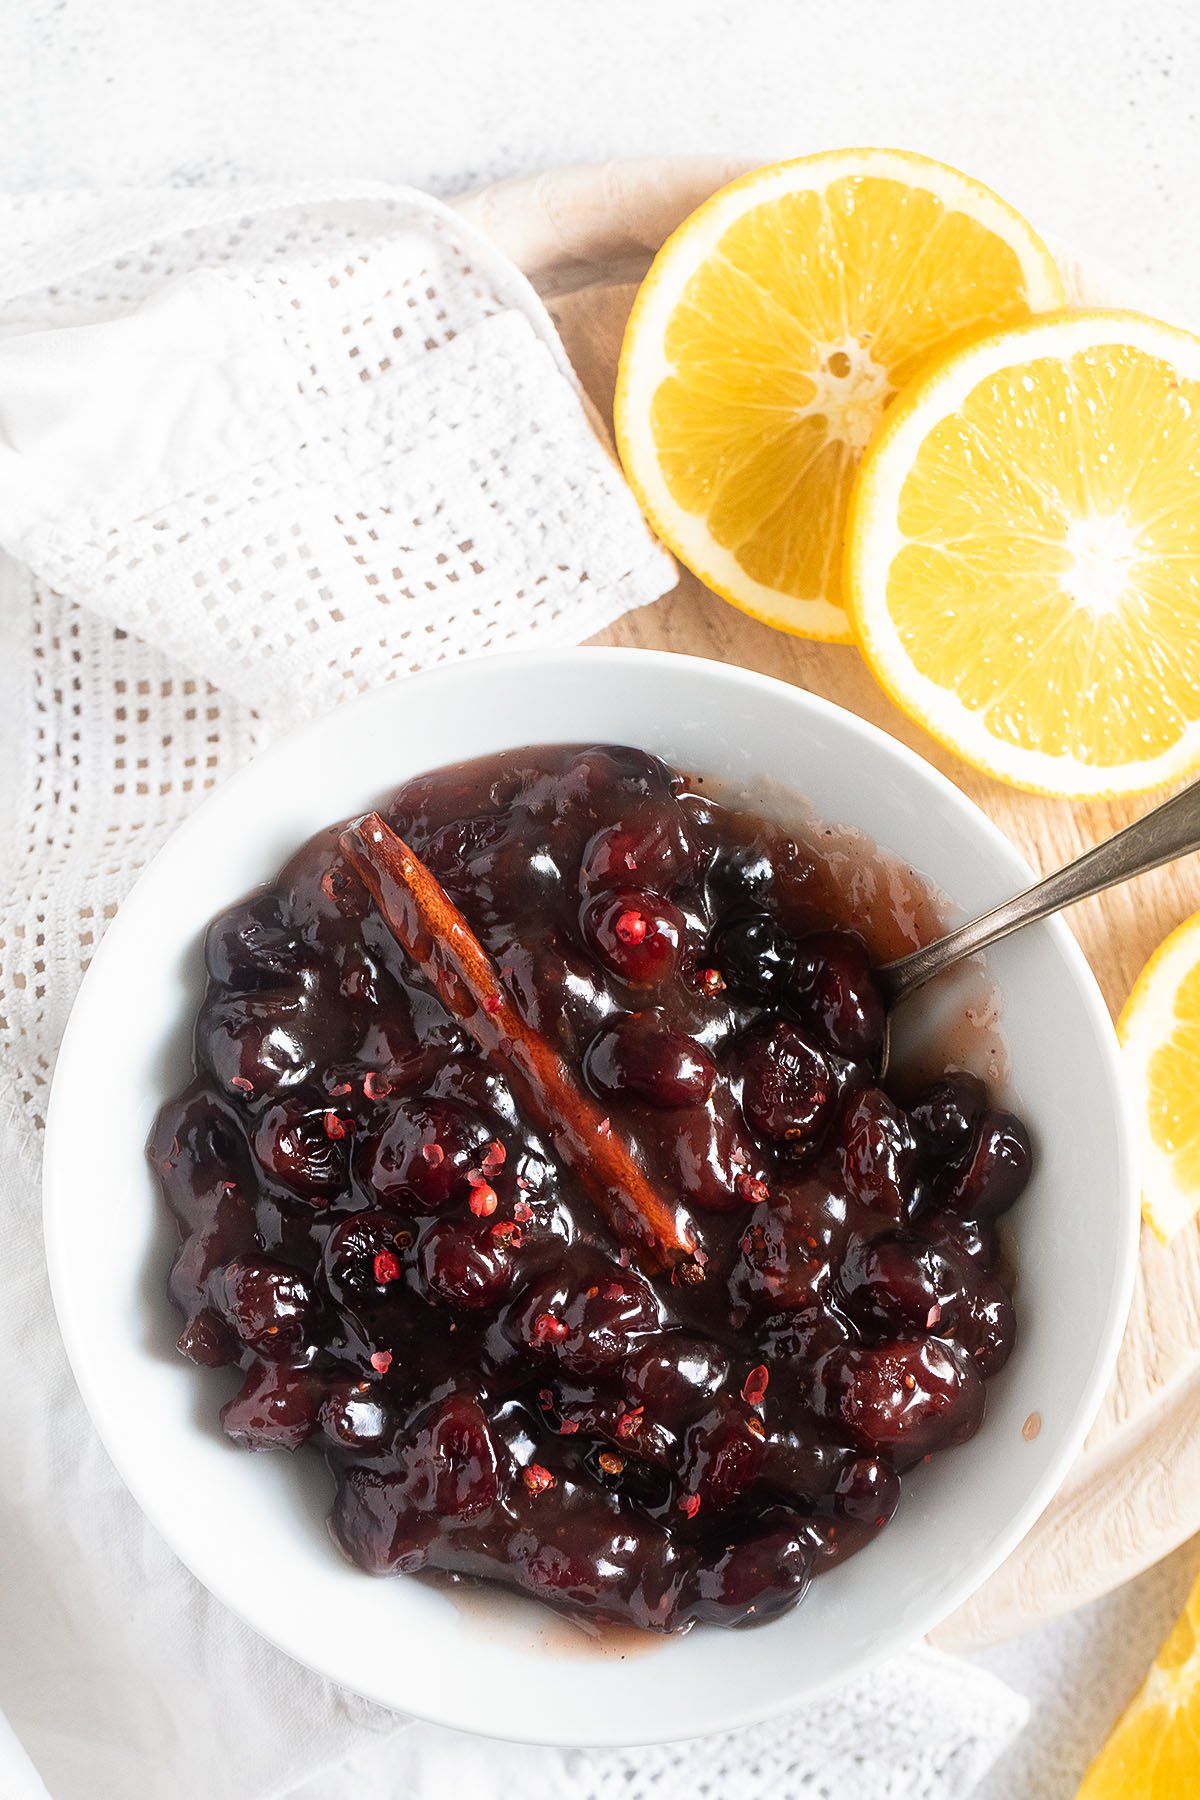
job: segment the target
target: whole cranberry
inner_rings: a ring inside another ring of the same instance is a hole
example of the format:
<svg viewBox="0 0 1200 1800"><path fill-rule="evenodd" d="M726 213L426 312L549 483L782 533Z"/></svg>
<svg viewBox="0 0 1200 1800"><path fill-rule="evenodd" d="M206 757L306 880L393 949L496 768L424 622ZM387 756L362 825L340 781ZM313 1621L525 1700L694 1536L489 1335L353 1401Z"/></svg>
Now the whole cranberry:
<svg viewBox="0 0 1200 1800"><path fill-rule="evenodd" d="M677 1110L665 1121L657 1136L671 1185L687 1203L709 1211L743 1213L765 1192L761 1153L743 1123L731 1097L726 1079L718 1076L710 1105Z"/></svg>
<svg viewBox="0 0 1200 1800"><path fill-rule="evenodd" d="M499 1306L512 1281L512 1250L485 1219L477 1224L473 1219L468 1224L446 1219L436 1222L425 1231L419 1247L419 1267L429 1295L456 1309L475 1311Z"/></svg>
<svg viewBox="0 0 1200 1800"><path fill-rule="evenodd" d="M871 1240L853 1241L838 1271L838 1287L846 1313L858 1327L869 1333L895 1336L934 1332L944 1335L953 1317L956 1301L964 1280L963 1264L955 1262L924 1240L909 1234L891 1234Z"/></svg>
<svg viewBox="0 0 1200 1800"><path fill-rule="evenodd" d="M264 992L209 1001L197 1019L194 1048L198 1065L211 1070L221 1090L244 1102L301 1083L311 1071L301 1000L293 993Z"/></svg>
<svg viewBox="0 0 1200 1800"><path fill-rule="evenodd" d="M398 1235L395 1215L376 1210L358 1212L342 1219L326 1239L323 1255L323 1267L326 1282L335 1300L353 1309L378 1305L400 1293L403 1287L404 1254L407 1247Z"/></svg>
<svg viewBox="0 0 1200 1800"><path fill-rule="evenodd" d="M662 1309L649 1283L633 1270L623 1269L598 1253L585 1253L533 1284L521 1297L505 1327L508 1338L535 1356L549 1357L576 1376L588 1381L617 1373L641 1338L659 1329Z"/></svg>
<svg viewBox="0 0 1200 1800"><path fill-rule="evenodd" d="M633 1405L643 1407L647 1417L672 1431L697 1414L722 1385L728 1373L728 1358L718 1346L681 1331L668 1331L644 1340L628 1357L623 1372L623 1389Z"/></svg>
<svg viewBox="0 0 1200 1800"><path fill-rule="evenodd" d="M730 1278L730 1291L734 1301L772 1312L823 1306L831 1278L831 1266L841 1260L848 1234L846 1198L839 1181L831 1180L829 1170L818 1168L807 1176L772 1191L768 1200L756 1207L740 1240L741 1257Z"/></svg>
<svg viewBox="0 0 1200 1800"><path fill-rule="evenodd" d="M760 999L770 998L780 992L792 969L795 953L795 944L777 921L767 912L756 912L733 917L719 926L713 940L712 960L731 989L744 991Z"/></svg>
<svg viewBox="0 0 1200 1800"><path fill-rule="evenodd" d="M986 1105L986 1089L982 1081L967 1072L957 1071L941 1078L924 1088L908 1112L909 1121L924 1157L940 1162L960 1156L966 1151L975 1127Z"/></svg>
<svg viewBox="0 0 1200 1800"><path fill-rule="evenodd" d="M796 1151L803 1148L817 1135L828 1113L834 1092L833 1077L826 1057L798 1028L782 1020L758 1026L741 1042L739 1060L742 1076L742 1110L753 1130Z"/></svg>
<svg viewBox="0 0 1200 1800"><path fill-rule="evenodd" d="M228 1264L219 1279L223 1313L241 1340L272 1360L288 1360L302 1348L312 1308L311 1291L303 1276L294 1269L264 1257L241 1256Z"/></svg>
<svg viewBox="0 0 1200 1800"><path fill-rule="evenodd" d="M213 920L205 935L205 960L211 980L227 988L245 991L269 986L298 975L305 961L297 936L283 924L277 895L264 892L238 904Z"/></svg>
<svg viewBox="0 0 1200 1800"><path fill-rule="evenodd" d="M783 1427L771 1433L765 1443L761 1474L762 1483L775 1493L808 1510L827 1510L839 1472L845 1460L845 1451L826 1441L817 1429L805 1423ZM772 1392L777 1378L772 1375Z"/></svg>
<svg viewBox="0 0 1200 1800"><path fill-rule="evenodd" d="M489 1423L478 1402L467 1394L455 1393L432 1409L419 1422L403 1458L406 1491L410 1503L423 1513L432 1513L441 1523L478 1521L495 1507L498 1496L498 1454Z"/></svg>
<svg viewBox="0 0 1200 1800"><path fill-rule="evenodd" d="M314 1432L320 1393L309 1371L269 1362L253 1362L241 1389L223 1408L220 1416L224 1432L241 1448L249 1450L283 1449L296 1450Z"/></svg>
<svg viewBox="0 0 1200 1800"><path fill-rule="evenodd" d="M852 1196L863 1206L898 1219L905 1217L915 1196L918 1171L917 1144L904 1116L882 1089L871 1087L854 1092L846 1099L834 1130L839 1145L846 1181Z"/></svg>
<svg viewBox="0 0 1200 1800"><path fill-rule="evenodd" d="M685 1498L700 1500L698 1510L707 1514L730 1507L759 1473L764 1453L763 1438L753 1431L747 1410L719 1398L686 1429L679 1472L679 1485Z"/></svg>
<svg viewBox="0 0 1200 1800"><path fill-rule="evenodd" d="M886 1009L873 977L869 953L861 938L846 932L832 931L812 934L799 941L785 995L800 1021L824 1048L846 1058L877 1063L883 1042Z"/></svg>
<svg viewBox="0 0 1200 1800"><path fill-rule="evenodd" d="M355 1172L363 1188L378 1205L409 1211L442 1212L464 1201L469 1190L468 1175L481 1167L496 1134L479 1114L450 1099L399 1100L379 1130L364 1138L355 1156Z"/></svg>
<svg viewBox="0 0 1200 1800"><path fill-rule="evenodd" d="M951 1212L977 1219L992 1219L1009 1209L1020 1196L1028 1182L1032 1164L1032 1152L1028 1133L1019 1119L1007 1112L986 1111L979 1120L966 1157L959 1170L938 1193L939 1202Z"/></svg>
<svg viewBox="0 0 1200 1800"><path fill-rule="evenodd" d="M955 1309L950 1335L971 1357L982 1377L991 1378L1007 1361L1015 1344L1016 1326L1015 1312L1011 1296L998 1279L991 1277L967 1287Z"/></svg>
<svg viewBox="0 0 1200 1800"><path fill-rule="evenodd" d="M607 826L595 833L584 849L580 870L580 890L587 895L610 889L647 888L664 895L696 874L698 852L689 838L682 813L672 800L665 805L647 804L631 810L619 824Z"/></svg>
<svg viewBox="0 0 1200 1800"><path fill-rule="evenodd" d="M602 894L584 905L580 920L585 943L612 973L630 985L640 987L659 986L676 973L685 932L684 916L674 904L656 893L626 887Z"/></svg>
<svg viewBox="0 0 1200 1800"><path fill-rule="evenodd" d="M346 1188L348 1182L350 1134L347 1125L335 1109L298 1097L277 1102L264 1114L254 1134L253 1149L260 1166L267 1175L304 1199L323 1205Z"/></svg>
<svg viewBox="0 0 1200 1800"><path fill-rule="evenodd" d="M986 1221L974 1221L946 1213L933 1211L917 1218L910 1228L913 1234L943 1252L953 1260L964 1260L977 1275L993 1272L999 1260L999 1244L995 1226Z"/></svg>
<svg viewBox="0 0 1200 1800"><path fill-rule="evenodd" d="M668 1027L660 1010L623 1014L595 1035L584 1056L583 1071L592 1089L601 1096L639 1100L665 1110L702 1104L710 1094L716 1072L711 1056L693 1038Z"/></svg>
<svg viewBox="0 0 1200 1800"><path fill-rule="evenodd" d="M818 1361L813 1376L813 1397L820 1413L868 1452L894 1454L912 1462L942 1445L963 1442L977 1431L984 1412L984 1382L969 1357L955 1344L934 1337L903 1340L877 1347L856 1346L832 1351Z"/></svg>
<svg viewBox="0 0 1200 1800"><path fill-rule="evenodd" d="M697 1577L697 1618L724 1626L763 1621L795 1606L810 1582L818 1541L810 1528L798 1521L749 1534L732 1544L725 1544L713 1562L702 1564Z"/></svg>
<svg viewBox="0 0 1200 1800"><path fill-rule="evenodd" d="M901 1487L900 1478L889 1462L877 1456L854 1456L845 1461L838 1474L833 1497L833 1509L837 1516L860 1526L879 1530L891 1519L899 1502Z"/></svg>

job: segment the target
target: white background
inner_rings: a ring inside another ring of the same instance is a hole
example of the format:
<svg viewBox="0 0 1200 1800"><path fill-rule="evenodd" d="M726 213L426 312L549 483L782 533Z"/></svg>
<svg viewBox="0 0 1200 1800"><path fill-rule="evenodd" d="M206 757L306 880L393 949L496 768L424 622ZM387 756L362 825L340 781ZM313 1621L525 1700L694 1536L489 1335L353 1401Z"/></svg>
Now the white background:
<svg viewBox="0 0 1200 1800"><path fill-rule="evenodd" d="M0 0L0 66L6 77L0 120L0 189L219 184L344 174L415 183L444 194L558 163L669 150L788 154L853 142L911 145L956 163L998 188L1050 236L1137 279L1165 314L1200 319L1200 8L1184 0L684 0L202 0ZM1200 1561L1197 1544L1115 1598L987 1656L988 1665L1034 1698L1032 1727L983 1789L979 1800L1070 1800L1083 1765L1135 1685ZM394 1800L380 1771L361 1770L360 1800ZM305 1800L331 1800L335 1785L325 1779L305 1791Z"/></svg>

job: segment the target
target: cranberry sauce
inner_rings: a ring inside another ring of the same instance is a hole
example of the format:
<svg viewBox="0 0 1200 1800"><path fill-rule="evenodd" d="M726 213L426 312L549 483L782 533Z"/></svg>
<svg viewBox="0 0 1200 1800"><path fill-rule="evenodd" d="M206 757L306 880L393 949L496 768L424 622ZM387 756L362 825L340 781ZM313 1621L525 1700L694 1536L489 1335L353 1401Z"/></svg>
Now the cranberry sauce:
<svg viewBox="0 0 1200 1800"><path fill-rule="evenodd" d="M695 1260L649 1280L519 1108L507 1084L399 947L328 829L303 846L274 883L218 917L206 935L209 987L195 1027L195 1080L161 1111L149 1150L182 1237L169 1288L186 1319L179 1348L196 1363L240 1368L244 1383L220 1415L230 1439L246 1449L317 1447L335 1480L332 1534L353 1562L378 1575L432 1568L509 1583L556 1606L657 1630L768 1619L796 1604L813 1574L863 1545L896 1510L903 1471L979 1428L987 1380L1009 1357L1016 1325L995 1225L1029 1177L1029 1137L972 1076L950 1074L906 1102L878 1078L883 1017L870 957L898 952L867 871L825 861L767 820L714 805L654 758L631 749L564 747L510 753L409 781L382 810L442 884L494 961L516 1010L563 1055L658 1191L685 1205L699 1230Z"/></svg>

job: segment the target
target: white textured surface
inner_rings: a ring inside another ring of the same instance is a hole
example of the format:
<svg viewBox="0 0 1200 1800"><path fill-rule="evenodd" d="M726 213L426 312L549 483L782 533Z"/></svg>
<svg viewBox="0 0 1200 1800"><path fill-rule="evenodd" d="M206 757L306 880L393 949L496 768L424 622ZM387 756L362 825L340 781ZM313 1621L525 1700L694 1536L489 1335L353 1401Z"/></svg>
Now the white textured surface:
<svg viewBox="0 0 1200 1800"><path fill-rule="evenodd" d="M0 188L220 183L345 174L428 185L440 193L565 161L670 150L798 152L836 142L897 142L943 156L989 181L1056 237L1144 282L1166 312L1185 313L1200 282L1200 243L1191 202L1196 166L1196 96L1200 82L1200 14L1190 0L1012 0L1002 9L952 0L756 0L752 7L725 0L611 0L601 10L564 0L448 0L440 6L385 5L383 0L211 0L199 9L187 0L16 0L4 10L6 94L0 121ZM978 1800L1069 1800L1080 1770L1136 1681L1183 1596L1200 1547L1190 1546L1122 1593L994 1652L983 1660L1033 1699L1033 1722ZM339 1800L346 1787L321 1779L303 1800ZM376 1780L361 1800L401 1800L394 1784Z"/></svg>
<svg viewBox="0 0 1200 1800"><path fill-rule="evenodd" d="M513 173L606 155L738 149L786 154L837 143L897 143L923 149L970 169L1083 253L1112 261L1158 285L1178 309L1200 282L1200 243L1187 201L1195 165L1195 106L1200 67L1200 15L1190 0L1009 0L1001 7L932 0L610 0L600 8L570 0L458 0L390 5L378 0L207 0L12 0L4 9L5 104L0 122L0 187L219 182L363 174L447 192Z"/></svg>

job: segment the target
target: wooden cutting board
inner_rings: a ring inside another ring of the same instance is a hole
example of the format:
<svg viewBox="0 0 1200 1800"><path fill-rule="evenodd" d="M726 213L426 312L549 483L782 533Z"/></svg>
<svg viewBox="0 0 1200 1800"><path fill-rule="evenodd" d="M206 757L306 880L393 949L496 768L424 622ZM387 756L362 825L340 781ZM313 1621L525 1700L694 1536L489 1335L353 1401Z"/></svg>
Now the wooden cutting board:
<svg viewBox="0 0 1200 1800"><path fill-rule="evenodd" d="M1084 1450L1048 1510L1006 1563L935 1636L944 1648L963 1649L986 1645L1102 1594L1155 1562L1200 1527L1200 1232L1188 1231L1164 1248L1143 1228L1139 1277L1116 1375ZM584 166L492 186L457 203L522 267L547 301L587 394L607 429L621 335L637 284L663 239L702 199L751 165L750 161L680 156ZM1144 800L1077 804L1020 794L967 767L909 723L880 692L854 649L793 639L740 614L684 571L677 588L663 599L626 617L596 641L702 655L771 674L850 708L918 751L979 803L1039 871L1053 869L1146 810ZM1192 858L1076 908L1068 916L1115 1014L1148 955L1172 928L1200 906L1200 858ZM1111 281L1071 267L1066 272L1080 300L1111 300Z"/></svg>

